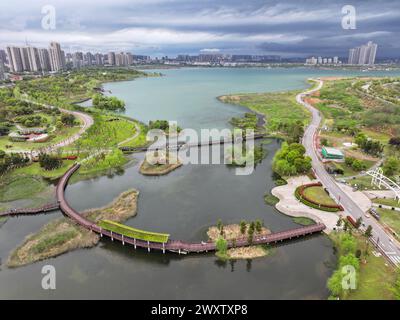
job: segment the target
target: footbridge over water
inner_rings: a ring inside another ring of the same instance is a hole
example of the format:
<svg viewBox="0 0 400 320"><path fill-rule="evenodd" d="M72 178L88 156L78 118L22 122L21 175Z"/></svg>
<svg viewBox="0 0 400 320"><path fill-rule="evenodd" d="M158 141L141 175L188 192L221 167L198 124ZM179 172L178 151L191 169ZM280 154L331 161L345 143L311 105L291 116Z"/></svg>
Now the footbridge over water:
<svg viewBox="0 0 400 320"><path fill-rule="evenodd" d="M161 243L159 242L145 241L141 239L137 239L105 229L84 217L81 214L71 207L65 197L65 189L70 178L79 168L80 164L74 164L65 174L60 180L56 189L56 193L60 208L63 213L80 225L89 230L98 234L102 237L107 237L114 241L120 241L123 245L127 244L132 245L135 249L138 247L147 249L148 251L153 250L169 251L179 253L198 253L202 252L215 251L216 247L215 243L210 241L204 242L193 243L177 240L173 240L169 239L165 242ZM293 229L270 234L265 236L259 236L255 235L252 242L250 244L247 237L239 238L234 242L228 241L228 248L237 247L243 247L251 245L264 244L272 244L313 234L322 232L326 227L323 223L320 223L312 225Z"/></svg>

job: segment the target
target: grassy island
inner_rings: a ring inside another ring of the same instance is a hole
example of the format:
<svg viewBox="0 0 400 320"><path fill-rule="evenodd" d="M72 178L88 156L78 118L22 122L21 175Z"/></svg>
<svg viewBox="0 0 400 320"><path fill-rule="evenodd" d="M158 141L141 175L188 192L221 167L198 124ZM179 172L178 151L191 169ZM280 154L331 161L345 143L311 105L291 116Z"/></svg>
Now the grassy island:
<svg viewBox="0 0 400 320"><path fill-rule="evenodd" d="M233 243L238 239L246 237L251 241L249 238L254 235L261 236L271 234L270 230L264 227L258 222L246 223L243 221L239 224L223 225L219 222L217 226L213 226L208 229L207 233L209 240L216 242L217 247L217 251L216 255L221 259L252 259L266 256L270 254L270 249L265 245L258 245L236 248L235 247L228 249L226 246L228 241L232 241ZM254 231L249 233L249 229Z"/></svg>
<svg viewBox="0 0 400 320"><path fill-rule="evenodd" d="M55 220L48 223L35 234L30 235L24 240L23 244L13 251L8 259L7 264L8 267L18 267L60 255L67 252L80 248L86 248L95 246L99 242L100 238L97 234L91 232L76 224L68 218L63 217ZM135 215L137 210L138 191L134 190L130 190L123 193L108 205L102 208L88 210L82 213L84 216L95 222L105 219L122 222Z"/></svg>
<svg viewBox="0 0 400 320"><path fill-rule="evenodd" d="M180 167L182 164L177 157L177 156L168 151L167 153L160 151L155 152L155 153L150 161L147 160L147 158L143 161L140 167L139 172L144 175L153 176L158 176L167 174Z"/></svg>

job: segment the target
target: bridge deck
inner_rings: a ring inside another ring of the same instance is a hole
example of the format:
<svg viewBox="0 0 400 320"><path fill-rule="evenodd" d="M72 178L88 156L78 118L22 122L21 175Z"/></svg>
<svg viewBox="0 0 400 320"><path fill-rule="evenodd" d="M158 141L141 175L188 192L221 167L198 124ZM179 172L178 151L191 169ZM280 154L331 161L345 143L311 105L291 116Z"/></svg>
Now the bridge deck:
<svg viewBox="0 0 400 320"><path fill-rule="evenodd" d="M59 204L60 203L57 202L53 203L49 203L43 206L35 208L15 209L7 210L9 211L0 212L0 217L10 216L25 215L30 215L39 214L52 211L59 209Z"/></svg>

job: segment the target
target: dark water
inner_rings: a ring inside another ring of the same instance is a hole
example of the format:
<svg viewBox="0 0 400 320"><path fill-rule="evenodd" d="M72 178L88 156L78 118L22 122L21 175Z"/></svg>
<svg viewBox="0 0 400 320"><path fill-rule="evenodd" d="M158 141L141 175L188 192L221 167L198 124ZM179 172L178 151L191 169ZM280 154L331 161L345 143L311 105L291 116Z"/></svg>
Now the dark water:
<svg viewBox="0 0 400 320"><path fill-rule="evenodd" d="M324 284L331 271L329 267L334 261L330 241L323 235L313 237L277 247L269 257L247 261L238 261L224 264L218 261L213 254L203 255L178 256L173 254L148 253L105 240L95 248L74 251L60 257L13 270L4 267L0 274L0 298L142 298L179 299L192 298L283 299L324 298L328 295ZM67 190L67 198L76 209L83 209L106 204L121 192L133 187L140 190L138 216L129 220L128 224L157 231L169 232L174 239L195 240L205 239L205 230L220 218L226 223L237 222L244 218L250 220L261 218L270 229L277 231L297 226L290 219L264 203L263 198L265 191L273 187L271 176L270 162L274 152L280 146L276 140L267 145L268 155L250 176L236 176L233 170L223 165L187 165L164 177L156 178L140 176L137 165L127 169L122 176L104 177L71 185ZM1 256L6 257L8 252L27 234L36 230L55 215L44 215L11 219L0 230ZM40 288L41 267L46 264L53 264L57 271L57 289L48 293Z"/></svg>
<svg viewBox="0 0 400 320"><path fill-rule="evenodd" d="M224 264L218 261L213 254L182 256L171 254L149 253L103 239L96 248L77 250L50 260L15 269L8 269L4 265L9 254L28 234L36 232L48 221L62 214L58 212L50 215L28 216L10 219L0 228L0 257L2 261L0 276L0 298L19 298L23 299L42 298L95 298L224 299L324 299L328 296L326 282L332 271L330 267L335 261L331 243L325 236L320 235L276 247L270 256L250 261L243 260ZM173 239L196 240L205 239L205 230L219 219L227 223L261 218L273 232L297 226L290 219L264 203L263 195L273 187L270 164L274 153L279 146L277 140L265 146L269 154L250 176L236 176L233 170L223 165L190 165L184 166L164 177L145 177L138 174L138 164L126 169L122 176L103 177L70 185L67 190L67 197L73 207L80 209L103 206L125 190L136 187L140 192L137 215L126 223L141 228L170 233ZM178 124L185 127L201 128L226 127L228 118L245 112L238 107L221 104L214 98L219 95L237 92L301 89L306 87L305 79L316 75L316 71L304 69L277 70L257 69L186 69L162 71L168 76L106 85L116 95L127 102L127 114L145 122L151 119L178 120ZM41 289L41 267L47 263L55 266L57 274L57 290L47 291ZM320 71L321 75L338 74Z"/></svg>

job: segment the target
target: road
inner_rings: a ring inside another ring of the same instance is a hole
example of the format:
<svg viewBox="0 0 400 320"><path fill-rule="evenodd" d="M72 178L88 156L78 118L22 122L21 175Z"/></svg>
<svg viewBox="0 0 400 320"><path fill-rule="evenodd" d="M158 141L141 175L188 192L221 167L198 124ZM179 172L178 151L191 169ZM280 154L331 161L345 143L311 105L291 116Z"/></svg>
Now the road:
<svg viewBox="0 0 400 320"><path fill-rule="evenodd" d="M342 205L346 213L352 216L355 220L361 217L366 226L370 225L373 227L371 241L379 246L388 258L396 265L400 265L400 249L393 238L388 234L385 231L381 225L372 217L367 218L361 208L352 200L351 195L343 191L338 184L333 178L325 169L318 155L318 151L316 147L315 140L316 135L321 123L322 119L319 111L311 105L303 100L304 97L321 89L324 81L317 79L318 84L316 87L297 95L296 100L310 111L312 115L312 121L305 131L304 137L302 142L306 149L306 153L312 158L312 166L317 177L335 200Z"/></svg>
<svg viewBox="0 0 400 320"><path fill-rule="evenodd" d="M26 99L22 99L23 101L34 104L42 106L48 108L58 108L62 113L71 114L75 116L76 118L80 119L83 124L80 129L77 133L53 145L50 145L37 150L37 153L46 153L53 152L60 148L65 147L73 143L81 137L84 132L88 129L94 124L94 120L91 116L87 114L82 112L74 111L69 110L48 105L40 103ZM29 150L19 150L17 151L13 150L8 152L24 153L29 154L33 151Z"/></svg>

